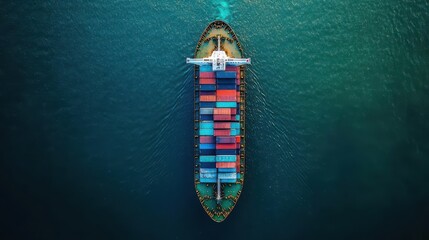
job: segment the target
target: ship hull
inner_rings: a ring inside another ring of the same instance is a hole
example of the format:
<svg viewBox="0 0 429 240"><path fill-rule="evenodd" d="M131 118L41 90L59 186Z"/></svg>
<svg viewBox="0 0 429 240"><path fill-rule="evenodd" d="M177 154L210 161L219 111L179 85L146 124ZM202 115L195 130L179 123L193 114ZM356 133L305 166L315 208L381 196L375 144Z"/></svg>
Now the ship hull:
<svg viewBox="0 0 429 240"><path fill-rule="evenodd" d="M201 66L195 65L194 70L194 169L195 190L202 206L208 215L216 222L222 222L227 218L237 203L243 188L245 172L245 66L227 66L226 72L234 72L234 89L230 85L224 84L225 79L220 79L218 73L212 72L208 66ZM222 40L221 48L230 58L243 58L243 49L234 32L228 24L222 21L214 21L208 25L201 35L194 54L194 58L207 58L217 47L216 40L219 35ZM225 171L230 173L219 173L225 176L235 176L235 178L228 179L215 183L206 177L207 166L216 166L218 172ZM230 154L236 157L234 163L227 158L217 157ZM236 167L234 173L230 171L232 166ZM235 90L235 96L230 94ZM213 122L213 128L210 123ZM222 168L226 166L231 168Z"/></svg>

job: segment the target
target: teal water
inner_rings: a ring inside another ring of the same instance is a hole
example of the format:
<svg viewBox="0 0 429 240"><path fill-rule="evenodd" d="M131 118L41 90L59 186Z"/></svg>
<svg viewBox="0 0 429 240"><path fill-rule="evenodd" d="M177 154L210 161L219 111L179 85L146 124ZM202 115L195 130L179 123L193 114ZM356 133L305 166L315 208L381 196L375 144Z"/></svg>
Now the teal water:
<svg viewBox="0 0 429 240"><path fill-rule="evenodd" d="M429 2L424 0L360 1L157 1L80 1L9 1L0 7L0 102L1 110L0 213L0 234L3 239L317 239L429 239ZM247 169L244 190L235 209L225 222L217 225L206 215L197 199L193 185L192 67L185 64L185 58L192 55L199 36L208 23L215 19L225 19L232 25L253 64L248 70L247 117Z"/></svg>

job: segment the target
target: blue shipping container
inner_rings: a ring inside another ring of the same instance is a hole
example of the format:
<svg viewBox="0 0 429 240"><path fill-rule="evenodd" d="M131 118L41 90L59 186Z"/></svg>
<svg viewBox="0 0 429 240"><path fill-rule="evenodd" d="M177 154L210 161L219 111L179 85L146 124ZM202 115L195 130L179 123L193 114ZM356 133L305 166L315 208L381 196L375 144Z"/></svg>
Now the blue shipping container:
<svg viewBox="0 0 429 240"><path fill-rule="evenodd" d="M235 79L218 79L217 82L217 84L224 84L235 85Z"/></svg>
<svg viewBox="0 0 429 240"><path fill-rule="evenodd" d="M200 173L217 173L217 169L215 168L200 168Z"/></svg>
<svg viewBox="0 0 429 240"><path fill-rule="evenodd" d="M220 182L223 183L235 183L238 181L235 179L221 179Z"/></svg>
<svg viewBox="0 0 429 240"><path fill-rule="evenodd" d="M236 156L234 155L217 155L216 158L216 162L235 162L236 160Z"/></svg>
<svg viewBox="0 0 429 240"><path fill-rule="evenodd" d="M200 149L215 149L216 145L214 144L200 144Z"/></svg>
<svg viewBox="0 0 429 240"><path fill-rule="evenodd" d="M214 102L200 102L200 107L203 108L214 108L216 107L216 103Z"/></svg>
<svg viewBox="0 0 429 240"><path fill-rule="evenodd" d="M202 65L204 66L200 66L200 72L211 72L212 70L212 66L210 65Z"/></svg>
<svg viewBox="0 0 429 240"><path fill-rule="evenodd" d="M218 90L234 90L236 89L236 85L224 84L218 84L217 87Z"/></svg>
<svg viewBox="0 0 429 240"><path fill-rule="evenodd" d="M219 108L233 108L237 107L237 103L235 102L216 102L216 107Z"/></svg>
<svg viewBox="0 0 429 240"><path fill-rule="evenodd" d="M238 155L239 150L238 152L238 150L228 149L216 149L216 155Z"/></svg>
<svg viewBox="0 0 429 240"><path fill-rule="evenodd" d="M200 168L216 168L216 163L214 162L202 162L204 163L200 163Z"/></svg>
<svg viewBox="0 0 429 240"><path fill-rule="evenodd" d="M201 184L202 183L215 183L217 182L217 178L201 178L201 176L199 180Z"/></svg>
<svg viewBox="0 0 429 240"><path fill-rule="evenodd" d="M200 85L200 90L203 91L215 91L216 89L216 85L212 84L202 84L204 85Z"/></svg>
<svg viewBox="0 0 429 240"><path fill-rule="evenodd" d="M214 134L214 130L212 129L199 129L199 134L202 136L213 136Z"/></svg>
<svg viewBox="0 0 429 240"><path fill-rule="evenodd" d="M218 171L221 172L236 172L236 168L218 168Z"/></svg>
<svg viewBox="0 0 429 240"><path fill-rule="evenodd" d="M216 150L214 149L199 149L200 156L201 155L216 155Z"/></svg>
<svg viewBox="0 0 429 240"><path fill-rule="evenodd" d="M217 173L200 173L200 178L215 178L217 177Z"/></svg>
<svg viewBox="0 0 429 240"><path fill-rule="evenodd" d="M216 162L216 156L199 156L199 159L200 163L205 162Z"/></svg>
<svg viewBox="0 0 429 240"><path fill-rule="evenodd" d="M235 117L236 122L237 121L240 121L240 115L238 113Z"/></svg>
<svg viewBox="0 0 429 240"><path fill-rule="evenodd" d="M236 129L231 129L230 134L232 136L239 136L240 134L240 129L238 128L234 128Z"/></svg>
<svg viewBox="0 0 429 240"><path fill-rule="evenodd" d="M205 129L213 129L214 127L214 122L212 121L203 121L205 122L200 122L200 128Z"/></svg>
<svg viewBox="0 0 429 240"><path fill-rule="evenodd" d="M209 120L213 121L213 119L214 119L212 114L203 114L205 115L200 115L200 120L204 121Z"/></svg>
<svg viewBox="0 0 429 240"><path fill-rule="evenodd" d="M240 123L236 122L231 122L231 128L238 128L236 129L240 128Z"/></svg>
<svg viewBox="0 0 429 240"><path fill-rule="evenodd" d="M235 80L236 76L236 72L234 71L217 71L216 74L216 78L234 78Z"/></svg>
<svg viewBox="0 0 429 240"><path fill-rule="evenodd" d="M213 114L214 112L213 108L200 108L200 114Z"/></svg>
<svg viewBox="0 0 429 240"><path fill-rule="evenodd" d="M232 172L234 173L218 173L218 177L221 179L236 179L237 177L236 172Z"/></svg>

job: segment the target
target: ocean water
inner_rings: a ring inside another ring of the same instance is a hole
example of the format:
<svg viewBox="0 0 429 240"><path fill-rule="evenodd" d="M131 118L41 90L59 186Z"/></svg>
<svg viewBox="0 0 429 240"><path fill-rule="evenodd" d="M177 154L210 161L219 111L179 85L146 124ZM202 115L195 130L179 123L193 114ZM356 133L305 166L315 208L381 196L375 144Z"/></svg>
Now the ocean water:
<svg viewBox="0 0 429 240"><path fill-rule="evenodd" d="M425 0L391 1L366 0L216 1L14 1L0 4L0 124L1 128L0 195L0 239L429 239L429 2ZM229 22L236 32L253 64L247 70L247 169L244 190L236 207L225 222L217 225L206 215L197 199L193 184L192 66L185 65L185 58L192 56L199 36L208 23L215 19L223 19Z"/></svg>

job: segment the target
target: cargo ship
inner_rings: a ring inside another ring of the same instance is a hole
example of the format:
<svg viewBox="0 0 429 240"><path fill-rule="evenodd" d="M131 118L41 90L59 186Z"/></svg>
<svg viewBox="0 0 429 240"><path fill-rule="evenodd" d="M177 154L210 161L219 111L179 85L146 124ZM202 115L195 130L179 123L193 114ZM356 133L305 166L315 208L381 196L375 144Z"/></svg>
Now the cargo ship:
<svg viewBox="0 0 429 240"><path fill-rule="evenodd" d="M193 58L187 58L186 62L194 65L194 172L195 190L203 208L215 223L224 221L234 208L243 189L245 169L245 65L252 63L250 58L243 58L243 49L236 35L232 29L226 22L218 20L209 24L203 32L197 44Z"/></svg>

